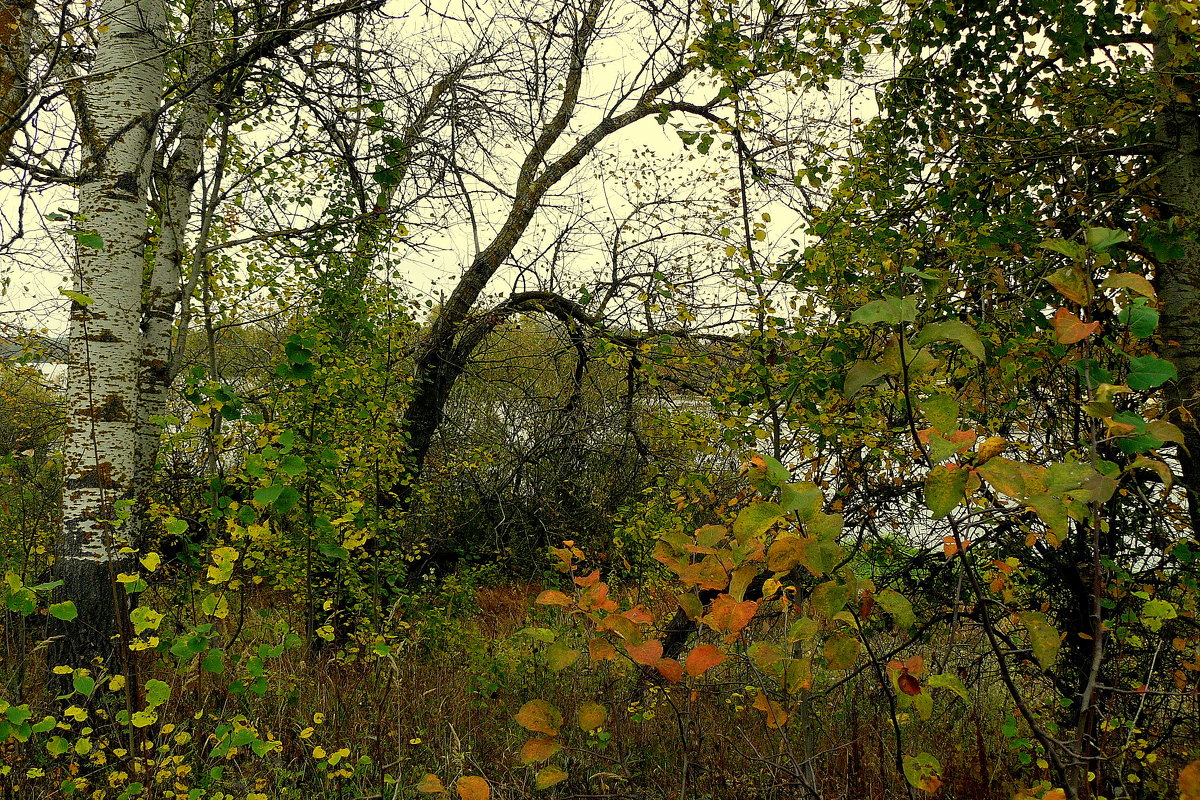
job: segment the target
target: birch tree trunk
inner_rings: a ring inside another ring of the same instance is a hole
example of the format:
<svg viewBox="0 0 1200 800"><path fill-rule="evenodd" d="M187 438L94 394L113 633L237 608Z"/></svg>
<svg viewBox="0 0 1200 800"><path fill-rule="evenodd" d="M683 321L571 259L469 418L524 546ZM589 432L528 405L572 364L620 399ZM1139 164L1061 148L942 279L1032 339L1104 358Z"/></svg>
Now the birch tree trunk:
<svg viewBox="0 0 1200 800"><path fill-rule="evenodd" d="M150 485L163 430L155 416L165 414L169 389L181 360L172 358L172 342L177 311L183 301L183 265L188 255L186 240L192 209L193 190L201 167L205 136L210 126L214 102L213 82L202 79L214 72L213 0L201 0L194 5L189 31L191 43L186 50L185 84L199 84L185 100L178 122L178 145L160 174L157 214L160 225L160 233L142 313L142 332L138 371L139 392L138 427L135 479L139 489Z"/></svg>
<svg viewBox="0 0 1200 800"><path fill-rule="evenodd" d="M1176 366L1179 380L1167 385L1167 407L1175 416L1185 434L1186 446L1179 454L1183 485L1186 489L1193 531L1200 531L1200 229L1200 116L1195 105L1200 99L1196 92L1197 53L1192 37L1167 20L1156 33L1154 61L1161 105L1157 121L1160 177L1159 190L1163 215L1174 220L1181 254L1158 265L1156 280L1161 316L1160 331L1164 345L1162 355Z"/></svg>
<svg viewBox="0 0 1200 800"><path fill-rule="evenodd" d="M75 108L82 151L78 214L81 232L76 255L76 289L83 294L72 305L67 385L67 435L64 458L63 529L55 548L55 571L61 597L75 602L79 617L52 628L51 665L98 666L114 671L116 623L125 616L115 578L120 547L131 538L137 518L132 505L137 493L138 389L142 309L141 298L147 239L147 197L156 122L164 81L165 9L162 0L108 0L103 5L95 61Z"/></svg>

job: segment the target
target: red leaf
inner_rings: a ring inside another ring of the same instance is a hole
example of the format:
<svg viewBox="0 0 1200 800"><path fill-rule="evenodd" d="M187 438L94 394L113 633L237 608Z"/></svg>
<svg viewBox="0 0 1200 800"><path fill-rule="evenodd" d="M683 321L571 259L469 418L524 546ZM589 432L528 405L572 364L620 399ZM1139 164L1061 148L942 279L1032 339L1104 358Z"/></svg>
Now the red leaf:
<svg viewBox="0 0 1200 800"><path fill-rule="evenodd" d="M642 645L633 645L626 642L626 649L635 662L648 666L655 666L662 658L663 646L660 640L651 640Z"/></svg>
<svg viewBox="0 0 1200 800"><path fill-rule="evenodd" d="M921 694L922 690L919 681L905 670L898 678L898 685L901 691L906 694L912 696Z"/></svg>
<svg viewBox="0 0 1200 800"><path fill-rule="evenodd" d="M654 666L661 675L669 681L673 683L677 683L682 679L683 673L683 669L679 662L673 659L667 658L661 658Z"/></svg>
<svg viewBox="0 0 1200 800"><path fill-rule="evenodd" d="M716 631L732 634L739 631L748 625L758 609L758 602L754 601L737 602L729 594L721 593L713 603L711 612L702 619Z"/></svg>

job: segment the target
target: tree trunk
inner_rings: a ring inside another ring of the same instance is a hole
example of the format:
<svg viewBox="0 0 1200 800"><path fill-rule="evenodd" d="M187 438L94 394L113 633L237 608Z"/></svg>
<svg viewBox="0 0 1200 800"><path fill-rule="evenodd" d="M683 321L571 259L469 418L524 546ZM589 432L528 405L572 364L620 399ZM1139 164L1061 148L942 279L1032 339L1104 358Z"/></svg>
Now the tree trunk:
<svg viewBox="0 0 1200 800"><path fill-rule="evenodd" d="M162 428L156 417L165 413L170 386L173 380L172 365L181 363L172 357L173 330L179 305L184 301L182 290L183 264L187 256L186 236L191 214L193 188L199 176L205 139L212 117L214 94L211 81L203 81L185 101L178 123L179 142L165 167L159 182L157 214L161 231L142 313L142 333L139 360L139 392L136 485L142 491L150 484L161 439ZM209 75L213 69L213 0L202 0L195 5L189 27L190 45L187 50L185 85ZM177 347L185 346L181 339Z"/></svg>
<svg viewBox="0 0 1200 800"><path fill-rule="evenodd" d="M1200 115L1195 104L1200 98L1195 91L1196 53L1190 34L1181 33L1173 21L1165 21L1156 33L1154 61L1161 105L1156 132L1160 149L1160 198L1163 217L1174 220L1181 254L1158 264L1156 282L1161 318L1162 355L1174 364L1180 376L1166 387L1166 405L1184 432L1187 446L1179 451L1182 483L1187 492L1193 531L1200 531L1200 229Z"/></svg>
<svg viewBox="0 0 1200 800"><path fill-rule="evenodd" d="M82 153L78 225L81 230L76 255L76 289L83 294L72 304L67 383L67 433L63 470L63 529L55 548L55 575L62 583L57 595L75 602L80 614L76 621L54 624L51 665L88 666L98 660L104 669L115 670L114 636L120 613L112 586L121 546L133 535L137 516L130 505L135 497L142 275L147 237L147 193L156 121L163 86L165 10L162 0L108 0L101 11L108 25L97 29L98 42L94 69L76 107Z"/></svg>
<svg viewBox="0 0 1200 800"><path fill-rule="evenodd" d="M32 0L0 0L0 158L7 154L12 144L15 134L21 123L21 112L28 96L28 72L30 65L30 32L34 23L34 5Z"/></svg>

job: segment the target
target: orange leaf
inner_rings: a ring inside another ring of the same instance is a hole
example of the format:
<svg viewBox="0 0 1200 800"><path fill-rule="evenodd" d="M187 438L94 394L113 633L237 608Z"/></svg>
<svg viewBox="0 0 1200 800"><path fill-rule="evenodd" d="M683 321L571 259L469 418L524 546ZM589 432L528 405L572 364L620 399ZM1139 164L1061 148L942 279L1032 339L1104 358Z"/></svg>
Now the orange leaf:
<svg viewBox="0 0 1200 800"><path fill-rule="evenodd" d="M901 691L906 694L912 696L921 694L921 687L919 681L905 670L898 678L898 685Z"/></svg>
<svg viewBox="0 0 1200 800"><path fill-rule="evenodd" d="M486 780L478 776L464 776L457 781L456 788L461 800L489 800L490 796L490 788Z"/></svg>
<svg viewBox="0 0 1200 800"><path fill-rule="evenodd" d="M947 441L957 445L973 445L978 437L977 433L974 430L969 429L965 430L959 430L952 433L947 437Z"/></svg>
<svg viewBox="0 0 1200 800"><path fill-rule="evenodd" d="M584 610L614 610L618 607L615 601L608 600L609 586L601 582L593 585L586 589L579 598L579 607Z"/></svg>
<svg viewBox="0 0 1200 800"><path fill-rule="evenodd" d="M719 648L711 644L701 644L693 649L686 657L686 668L689 675L693 677L697 677L707 670L724 662L728 658Z"/></svg>
<svg viewBox="0 0 1200 800"><path fill-rule="evenodd" d="M572 598L562 592L554 590L545 590L538 595L535 602L538 604L564 606L571 605L574 601Z"/></svg>
<svg viewBox="0 0 1200 800"><path fill-rule="evenodd" d="M538 737L527 740L522 747L520 758L522 764L530 764L547 760L561 749L561 745L554 739L546 737Z"/></svg>
<svg viewBox="0 0 1200 800"><path fill-rule="evenodd" d="M1179 776L1180 800L1200 800L1200 760L1190 763L1182 769Z"/></svg>
<svg viewBox="0 0 1200 800"><path fill-rule="evenodd" d="M664 678L673 683L677 683L682 679L683 673L683 669L679 662L673 659L667 658L662 658L654 665L657 670Z"/></svg>
<svg viewBox="0 0 1200 800"><path fill-rule="evenodd" d="M626 649L635 662L648 666L655 666L662 657L663 649L662 641L656 640L651 640L641 645L634 645L630 643L626 643Z"/></svg>
<svg viewBox="0 0 1200 800"><path fill-rule="evenodd" d="M578 586L586 588L591 586L598 582L600 577L600 573L598 569L596 569L586 577L575 577L574 581Z"/></svg>
<svg viewBox="0 0 1200 800"><path fill-rule="evenodd" d="M717 631L731 634L736 633L748 625L758 609L758 601L748 601L738 602L726 593L722 593L713 601L711 613L702 618L711 628Z"/></svg>
<svg viewBox="0 0 1200 800"><path fill-rule="evenodd" d="M1084 323L1080 318L1065 308L1058 308L1052 323L1056 339L1060 344L1071 344L1081 341L1097 331L1100 327L1099 322Z"/></svg>
<svg viewBox="0 0 1200 800"><path fill-rule="evenodd" d="M589 640L589 654L593 663L616 658L617 652L611 641L601 637L597 637Z"/></svg>
<svg viewBox="0 0 1200 800"><path fill-rule="evenodd" d="M953 535L948 535L943 538L943 548L945 556L948 559L953 557L959 553L960 549ZM972 541L964 539L962 542L962 550L968 549Z"/></svg>
<svg viewBox="0 0 1200 800"><path fill-rule="evenodd" d="M553 705L541 699L528 701L515 716L515 720L526 729L533 732L544 733L551 736L556 736L563 720L561 714Z"/></svg>
<svg viewBox="0 0 1200 800"><path fill-rule="evenodd" d="M771 699L764 693L760 690L754 702L753 707L758 710L765 712L767 717L767 724L769 728L780 728L785 725L788 717L787 713L779 703Z"/></svg>
<svg viewBox="0 0 1200 800"><path fill-rule="evenodd" d="M641 603L622 613L621 615L636 624L644 624L653 622L654 616Z"/></svg>

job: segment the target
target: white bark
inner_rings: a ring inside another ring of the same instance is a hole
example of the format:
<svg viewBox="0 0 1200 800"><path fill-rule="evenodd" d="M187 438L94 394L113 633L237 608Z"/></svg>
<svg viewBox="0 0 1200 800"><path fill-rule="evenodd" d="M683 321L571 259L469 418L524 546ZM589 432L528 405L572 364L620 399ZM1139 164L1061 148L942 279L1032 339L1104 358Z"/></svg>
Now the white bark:
<svg viewBox="0 0 1200 800"><path fill-rule="evenodd" d="M205 139L212 114L214 94L211 82L203 82L185 99L178 123L178 144L166 167L161 183L158 212L160 233L143 311L142 338L138 372L139 378L138 434L135 479L139 487L149 485L161 440L161 427L154 418L165 413L170 385L174 376L171 371L173 329L179 306L187 301L182 292L182 266L187 256L186 235L191 218L193 189L199 174ZM184 84L189 85L209 75L213 68L213 0L202 0L196 3L189 28L189 37L193 43L187 49L187 67Z"/></svg>
<svg viewBox="0 0 1200 800"><path fill-rule="evenodd" d="M104 239L101 249L79 242L76 259L77 289L92 301L73 304L67 389L68 423L64 463L63 534L56 549L57 560L107 563L114 558L115 503L134 496L142 278L147 234L147 194L156 121L162 93L165 43L165 10L162 0L108 0L102 7L102 19L93 76L86 80L76 112L80 125L83 179L79 191L79 227Z"/></svg>

